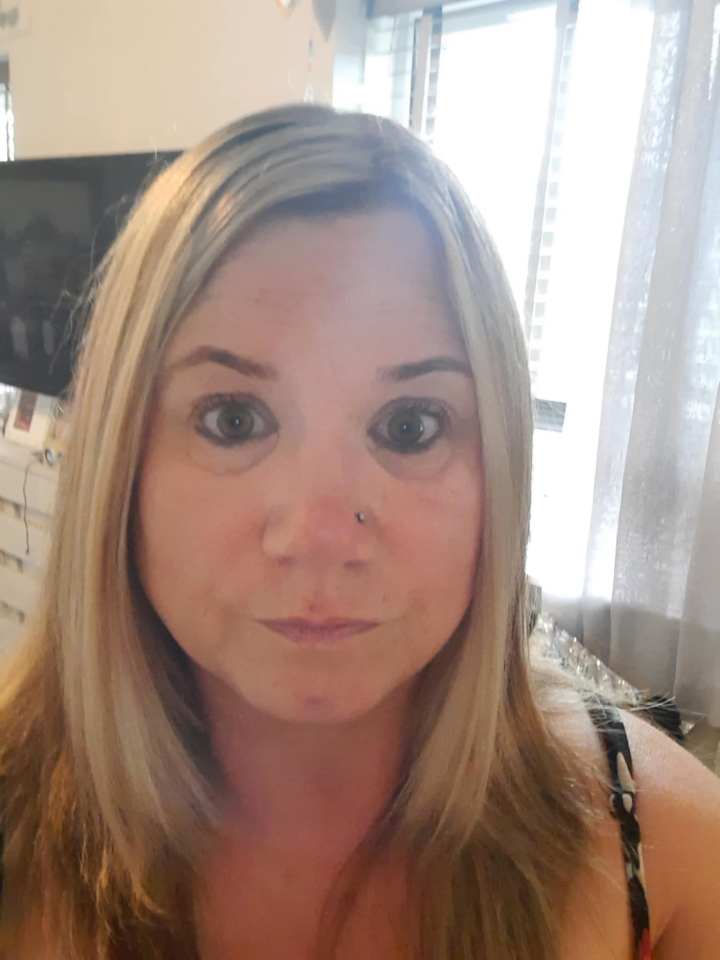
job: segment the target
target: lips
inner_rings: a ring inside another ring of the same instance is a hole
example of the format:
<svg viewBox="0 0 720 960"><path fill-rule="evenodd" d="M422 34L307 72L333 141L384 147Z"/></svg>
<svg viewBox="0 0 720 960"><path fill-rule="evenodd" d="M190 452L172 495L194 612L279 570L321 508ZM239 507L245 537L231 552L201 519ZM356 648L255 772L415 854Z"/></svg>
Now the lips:
<svg viewBox="0 0 720 960"><path fill-rule="evenodd" d="M378 625L377 622L334 618L323 621L311 621L298 618L292 618L283 620L260 620L259 622L275 632L282 634L292 641L297 643L312 644L333 643L358 633L367 631Z"/></svg>

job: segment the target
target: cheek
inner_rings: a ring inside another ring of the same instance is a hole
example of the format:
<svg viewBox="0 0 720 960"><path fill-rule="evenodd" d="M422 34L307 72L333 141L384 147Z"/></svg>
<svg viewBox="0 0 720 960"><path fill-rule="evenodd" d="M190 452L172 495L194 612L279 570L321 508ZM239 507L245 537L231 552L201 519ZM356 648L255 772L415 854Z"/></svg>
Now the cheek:
<svg viewBox="0 0 720 960"><path fill-rule="evenodd" d="M415 609L420 617L435 628L436 635L447 637L454 628L470 602L475 581L483 528L483 507L484 491L481 472L462 473L456 482L426 490L415 499L406 520L405 554L407 575ZM442 603L437 602L438 597L444 598Z"/></svg>
<svg viewBox="0 0 720 960"><path fill-rule="evenodd" d="M228 523L227 516L212 489L196 471L170 459L150 456L143 465L138 482L137 512L138 530L135 553L140 576L147 593L159 610L172 605L184 606L177 592L189 601L194 594L201 592L207 597L227 552Z"/></svg>
<svg viewBox="0 0 720 960"><path fill-rule="evenodd" d="M481 472L476 469L473 473L463 466L458 477L442 485L430 486L419 493L415 500L409 527L410 532L414 529L423 542L416 546L423 546L426 556L434 556L437 562L433 565L440 577L447 576L449 571L459 572L462 567L474 566L482 533L484 491Z"/></svg>

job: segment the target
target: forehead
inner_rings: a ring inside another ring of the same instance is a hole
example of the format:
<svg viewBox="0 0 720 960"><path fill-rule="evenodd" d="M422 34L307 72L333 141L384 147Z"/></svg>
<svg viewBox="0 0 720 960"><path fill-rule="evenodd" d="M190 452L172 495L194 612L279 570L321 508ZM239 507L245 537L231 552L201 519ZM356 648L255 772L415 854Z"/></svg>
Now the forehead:
<svg viewBox="0 0 720 960"><path fill-rule="evenodd" d="M430 346L462 349L462 341L447 298L444 274L437 248L423 223L413 214L400 210L342 214L331 219L295 218L264 225L243 240L215 273L179 331L170 355L195 344L209 341L231 345L294 351L322 340L326 348L333 342L353 350L383 349L392 352L396 345L405 360L417 349Z"/></svg>

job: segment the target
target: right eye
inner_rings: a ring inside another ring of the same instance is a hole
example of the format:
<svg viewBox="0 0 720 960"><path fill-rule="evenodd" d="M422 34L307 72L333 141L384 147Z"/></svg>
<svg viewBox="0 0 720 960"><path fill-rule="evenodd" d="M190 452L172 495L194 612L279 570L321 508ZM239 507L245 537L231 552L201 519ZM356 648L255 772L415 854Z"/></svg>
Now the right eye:
<svg viewBox="0 0 720 960"><path fill-rule="evenodd" d="M204 398L195 410L196 431L217 446L233 447L242 445L252 440L262 439L267 436L275 429L274 420L268 411L267 419L271 421L270 427L256 431L256 425L263 422L257 402L234 395L222 394Z"/></svg>

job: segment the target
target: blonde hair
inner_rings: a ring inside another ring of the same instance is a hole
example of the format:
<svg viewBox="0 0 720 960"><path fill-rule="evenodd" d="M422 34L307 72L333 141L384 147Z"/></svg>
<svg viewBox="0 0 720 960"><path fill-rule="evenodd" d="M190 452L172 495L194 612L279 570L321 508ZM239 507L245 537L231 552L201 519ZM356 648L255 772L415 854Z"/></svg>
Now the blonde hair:
<svg viewBox="0 0 720 960"><path fill-rule="evenodd" d="M458 630L418 678L414 708L418 711L403 776L386 810L340 876L319 943L319 954L330 956L371 863L396 844L410 851L412 888L420 903L408 951L431 960L549 960L557 955L558 921L569 878L584 860L592 814L588 773L550 724L554 691L563 683L530 665L525 608L525 552L528 533L532 416L524 339L505 275L488 234L456 180L424 145L400 126L377 117L300 104L257 114L229 125L174 161L145 191L100 270L89 299L92 308L72 388L69 434L61 475L42 602L8 670L0 696L2 811L6 834L6 880L0 943L14 956L29 908L60 957L195 957L191 916L193 864L216 823L216 779L206 726L188 662L145 598L134 570L132 549L135 485L155 383L166 345L212 274L254 224L274 217L324 215L395 204L412 210L434 237L446 272L449 295L475 376L485 470L485 528L472 601Z"/></svg>

